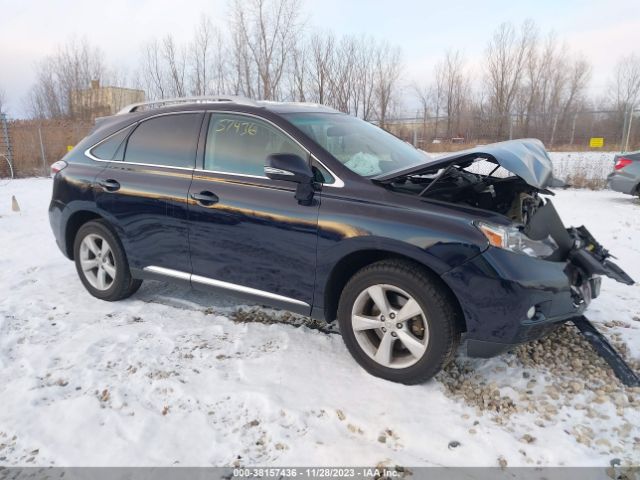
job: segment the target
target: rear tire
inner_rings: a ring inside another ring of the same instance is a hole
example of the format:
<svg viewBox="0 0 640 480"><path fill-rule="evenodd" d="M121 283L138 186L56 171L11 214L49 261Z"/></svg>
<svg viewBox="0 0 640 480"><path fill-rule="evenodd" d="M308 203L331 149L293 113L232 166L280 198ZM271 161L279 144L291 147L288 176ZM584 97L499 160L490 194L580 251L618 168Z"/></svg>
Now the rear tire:
<svg viewBox="0 0 640 480"><path fill-rule="evenodd" d="M116 301L129 297L141 287L142 280L132 278L125 253L119 238L114 234L106 222L99 220L94 220L86 223L79 228L74 241L74 257L77 271L81 281L90 294L97 298L107 301Z"/></svg>
<svg viewBox="0 0 640 480"><path fill-rule="evenodd" d="M361 269L348 282L342 292L338 308L338 320L342 337L351 355L366 371L375 376L404 384L417 384L427 381L437 373L452 359L460 339L460 314L456 304L449 291L431 274L417 264L402 260L383 260Z"/></svg>

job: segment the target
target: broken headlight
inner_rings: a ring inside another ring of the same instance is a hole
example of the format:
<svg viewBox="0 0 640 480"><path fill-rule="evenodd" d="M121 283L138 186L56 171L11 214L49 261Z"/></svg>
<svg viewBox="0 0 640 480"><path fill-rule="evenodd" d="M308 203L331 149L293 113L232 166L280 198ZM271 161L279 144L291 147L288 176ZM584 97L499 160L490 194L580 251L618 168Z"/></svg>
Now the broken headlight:
<svg viewBox="0 0 640 480"><path fill-rule="evenodd" d="M525 235L518 227L512 226L504 226L480 222L476 222L475 225L484 235L492 246L504 249L518 253L522 253L534 257L549 257L558 247L555 241L549 236L542 240L534 240Z"/></svg>

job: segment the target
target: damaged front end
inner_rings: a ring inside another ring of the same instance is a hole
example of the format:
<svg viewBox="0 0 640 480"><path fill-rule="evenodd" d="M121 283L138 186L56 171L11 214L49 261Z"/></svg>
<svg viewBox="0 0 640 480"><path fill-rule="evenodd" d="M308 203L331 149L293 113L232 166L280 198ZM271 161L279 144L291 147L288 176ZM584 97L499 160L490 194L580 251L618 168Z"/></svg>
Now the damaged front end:
<svg viewBox="0 0 640 480"><path fill-rule="evenodd" d="M599 282L590 281L600 275L605 275L623 283L633 284L633 280L610 260L610 253L598 243L584 226L565 228L551 200L542 196L554 196L548 187L559 186L562 182L553 178L551 161L542 143L534 139L523 139L497 143L459 152L441 157L421 165L375 177L373 180L401 193L413 194L428 200L464 205L501 214L509 220L509 224L494 224L477 222L476 226L483 232L492 246L556 262L570 262L577 270L573 277L577 303L587 302L598 293ZM586 296L588 288L593 292Z"/></svg>
<svg viewBox="0 0 640 480"><path fill-rule="evenodd" d="M375 177L374 181L395 192L416 196L426 202L461 205L469 212L478 209L499 214L494 216L480 214L474 224L485 236L489 245L482 255L444 274L443 278L459 299L467 324L467 352L472 356L492 356L516 344L540 338L558 324L582 316L592 298L598 297L602 275L630 285L634 281L612 261L610 253L596 241L585 227L565 227L549 197L555 195L547 188L563 184L553 178L551 161L541 142L537 140L517 140L488 145L447 155L410 168Z"/></svg>

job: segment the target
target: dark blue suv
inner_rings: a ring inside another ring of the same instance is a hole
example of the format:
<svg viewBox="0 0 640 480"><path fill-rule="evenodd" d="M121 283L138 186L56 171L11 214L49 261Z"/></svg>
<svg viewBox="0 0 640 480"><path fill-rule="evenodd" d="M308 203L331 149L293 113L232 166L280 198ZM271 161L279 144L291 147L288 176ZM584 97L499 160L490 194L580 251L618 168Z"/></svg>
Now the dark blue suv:
<svg viewBox="0 0 640 480"><path fill-rule="evenodd" d="M385 379L411 384L429 379L451 358L462 336L470 356L490 356L542 335L557 324L581 314L598 291L603 273L628 284L633 280L608 260L608 254L583 227L565 229L548 198L553 181L549 156L537 139L504 142L433 159L372 124L318 105L254 102L240 97L178 99L134 105L113 116L97 120L94 130L52 168L55 176L49 215L55 238L64 255L74 260L81 282L94 297L112 302L133 295L144 279L168 280L206 289L221 289L245 299L332 321L337 318L347 349L366 370Z"/></svg>

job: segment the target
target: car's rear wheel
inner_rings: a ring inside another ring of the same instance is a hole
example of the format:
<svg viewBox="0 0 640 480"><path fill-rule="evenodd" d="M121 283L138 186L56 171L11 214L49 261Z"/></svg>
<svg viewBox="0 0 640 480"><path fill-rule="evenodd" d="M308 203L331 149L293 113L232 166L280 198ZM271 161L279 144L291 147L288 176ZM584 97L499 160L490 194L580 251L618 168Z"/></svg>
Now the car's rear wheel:
<svg viewBox="0 0 640 480"><path fill-rule="evenodd" d="M108 301L117 301L128 297L138 290L143 281L132 278L124 250L118 238L103 221L95 220L85 224L78 230L74 243L74 257L78 274L85 288L95 297Z"/></svg>
<svg viewBox="0 0 640 480"><path fill-rule="evenodd" d="M397 382L408 384L421 383L431 378L452 358L459 340L459 313L449 292L434 278L420 266L404 260L385 260L365 267L353 276L342 292L338 309L338 319L343 339L348 349L357 362L373 375Z"/></svg>

